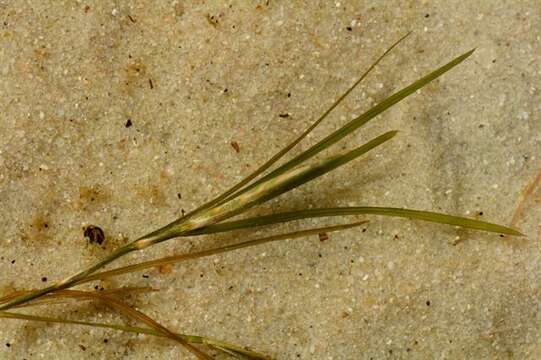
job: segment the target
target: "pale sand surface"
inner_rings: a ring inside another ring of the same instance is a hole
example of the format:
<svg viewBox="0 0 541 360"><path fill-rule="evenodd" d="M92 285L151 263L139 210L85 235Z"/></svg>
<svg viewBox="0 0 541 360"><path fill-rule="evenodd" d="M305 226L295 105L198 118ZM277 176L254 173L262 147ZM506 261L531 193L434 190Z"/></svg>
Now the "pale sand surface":
<svg viewBox="0 0 541 360"><path fill-rule="evenodd" d="M360 205L400 206L464 215L508 225L513 221L528 237L518 239L407 220L371 217L368 226L334 235L322 242L316 237L267 245L118 278L99 286L150 286L161 291L129 298L128 302L177 332L210 336L253 348L279 359L541 359L541 299L540 190L534 182L540 171L541 5L540 1L345 1L295 2L271 1L222 1L0 1L0 265L0 293L44 286L106 255L117 246L169 222L241 179L308 126L384 49L409 30L415 31L313 134L302 150L393 92L463 52L478 47L470 59L348 138L342 147L352 147L393 128L401 130L395 139L364 158L267 205L261 212L312 207ZM0 320L0 359L189 359L191 355L171 341L100 329ZM126 320L96 303L72 303L24 310L51 316L116 323ZM125 260L153 258L240 240L229 235L171 241ZM237 234L244 238L344 221L340 219L322 219ZM103 228L106 238L102 247L87 243L82 228L91 224Z"/></svg>

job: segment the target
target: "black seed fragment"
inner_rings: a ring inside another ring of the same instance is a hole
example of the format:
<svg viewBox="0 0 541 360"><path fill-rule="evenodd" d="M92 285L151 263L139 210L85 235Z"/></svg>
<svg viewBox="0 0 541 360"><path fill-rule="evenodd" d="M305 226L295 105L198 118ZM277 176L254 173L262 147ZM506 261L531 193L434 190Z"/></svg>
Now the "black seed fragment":
<svg viewBox="0 0 541 360"><path fill-rule="evenodd" d="M103 244L105 240L105 235L102 229L96 226L90 225L85 228L84 229L84 237L88 239L91 244L96 243L99 245Z"/></svg>
<svg viewBox="0 0 541 360"><path fill-rule="evenodd" d="M229 144L232 146L236 153L239 153L240 151L240 146L237 141L233 141Z"/></svg>
<svg viewBox="0 0 541 360"><path fill-rule="evenodd" d="M126 128L128 128L132 126L132 122L131 119L128 119L125 125Z"/></svg>

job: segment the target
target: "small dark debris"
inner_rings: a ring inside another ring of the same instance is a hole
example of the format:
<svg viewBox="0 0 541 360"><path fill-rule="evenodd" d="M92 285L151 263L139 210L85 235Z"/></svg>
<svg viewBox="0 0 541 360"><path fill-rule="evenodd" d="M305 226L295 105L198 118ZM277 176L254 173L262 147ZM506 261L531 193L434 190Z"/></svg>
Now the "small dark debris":
<svg viewBox="0 0 541 360"><path fill-rule="evenodd" d="M319 235L319 239L322 243L323 242L329 239L328 234L326 233L321 233L317 234Z"/></svg>
<svg viewBox="0 0 541 360"><path fill-rule="evenodd" d="M284 113L277 115L282 118L287 118L291 115L288 113Z"/></svg>
<svg viewBox="0 0 541 360"><path fill-rule="evenodd" d="M9 347L7 348L11 347L11 344L9 343L4 344L7 346L5 347Z"/></svg>
<svg viewBox="0 0 541 360"><path fill-rule="evenodd" d="M88 239L91 244L94 243L98 243L96 244L101 245L104 243L105 239L105 235L102 229L96 226L90 225L85 228L84 229L84 237Z"/></svg>
<svg viewBox="0 0 541 360"><path fill-rule="evenodd" d="M366 227L365 229L364 227L362 230L363 233L367 231Z"/></svg>
<svg viewBox="0 0 541 360"><path fill-rule="evenodd" d="M12 264L14 264L16 260L12 260L11 263Z"/></svg>
<svg viewBox="0 0 541 360"><path fill-rule="evenodd" d="M108 343L108 339L104 339L103 341L104 343Z"/></svg>
<svg viewBox="0 0 541 360"><path fill-rule="evenodd" d="M348 31L352 31L352 27L351 26L347 26L346 28Z"/></svg>
<svg viewBox="0 0 541 360"><path fill-rule="evenodd" d="M430 13L429 15L428 13L424 15L425 18L429 18L430 17Z"/></svg>
<svg viewBox="0 0 541 360"><path fill-rule="evenodd" d="M479 211L478 214L480 216L482 216L483 215L483 211Z"/></svg>
<svg viewBox="0 0 541 360"><path fill-rule="evenodd" d="M241 152L240 151L240 147L239 145L236 141L232 141L230 144L237 153Z"/></svg>
<svg viewBox="0 0 541 360"><path fill-rule="evenodd" d="M79 343L79 347L82 351L86 351L86 347L84 345L80 344Z"/></svg>
<svg viewBox="0 0 541 360"><path fill-rule="evenodd" d="M178 2L175 6L174 8L175 14L178 17L182 17L184 15L185 11L184 5L180 2Z"/></svg>
<svg viewBox="0 0 541 360"><path fill-rule="evenodd" d="M431 304L429 300L427 300L426 303L427 306L431 306L429 305Z"/></svg>
<svg viewBox="0 0 541 360"><path fill-rule="evenodd" d="M290 98L291 97L291 93L289 92L288 91L287 97Z"/></svg>
<svg viewBox="0 0 541 360"><path fill-rule="evenodd" d="M217 27L218 23L218 17L213 15L207 14L206 18L209 24L213 26L213 27Z"/></svg>
<svg viewBox="0 0 541 360"><path fill-rule="evenodd" d="M41 280L43 282L47 282L47 277L42 277Z"/></svg>
<svg viewBox="0 0 541 360"><path fill-rule="evenodd" d="M88 6L87 4L84 8L84 12L87 13L89 12L90 8L89 4Z"/></svg>
<svg viewBox="0 0 541 360"><path fill-rule="evenodd" d="M150 278L149 277L149 275L143 274L142 277L146 279Z"/></svg>
<svg viewBox="0 0 541 360"><path fill-rule="evenodd" d="M223 91L223 93L227 93L228 92L228 88L225 88Z"/></svg>
<svg viewBox="0 0 541 360"><path fill-rule="evenodd" d="M130 15L128 14L127 16L132 23L136 23L135 19Z"/></svg>
<svg viewBox="0 0 541 360"><path fill-rule="evenodd" d="M411 348L406 348L406 352L410 352L411 350Z"/></svg>
<svg viewBox="0 0 541 360"><path fill-rule="evenodd" d="M182 199L182 197L181 193L177 193L177 197L178 199Z"/></svg>
<svg viewBox="0 0 541 360"><path fill-rule="evenodd" d="M131 119L128 119L125 125L126 128L128 128L132 126L132 122Z"/></svg>
<svg viewBox="0 0 541 360"><path fill-rule="evenodd" d="M148 82L149 80L149 86L151 90L155 88L154 87L152 79L149 78Z"/></svg>

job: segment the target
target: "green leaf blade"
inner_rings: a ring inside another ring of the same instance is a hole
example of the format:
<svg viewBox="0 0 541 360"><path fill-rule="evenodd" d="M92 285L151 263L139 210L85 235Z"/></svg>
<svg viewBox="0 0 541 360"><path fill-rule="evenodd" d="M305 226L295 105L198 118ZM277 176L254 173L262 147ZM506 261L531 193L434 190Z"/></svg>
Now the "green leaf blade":
<svg viewBox="0 0 541 360"><path fill-rule="evenodd" d="M420 220L478 230L516 236L525 236L520 232L511 228L496 224L462 217L427 211L387 207L340 207L338 208L330 208L312 209L280 213L221 223L206 227L186 234L186 236L209 234L250 228L311 218L326 217L361 215L376 215L398 217Z"/></svg>

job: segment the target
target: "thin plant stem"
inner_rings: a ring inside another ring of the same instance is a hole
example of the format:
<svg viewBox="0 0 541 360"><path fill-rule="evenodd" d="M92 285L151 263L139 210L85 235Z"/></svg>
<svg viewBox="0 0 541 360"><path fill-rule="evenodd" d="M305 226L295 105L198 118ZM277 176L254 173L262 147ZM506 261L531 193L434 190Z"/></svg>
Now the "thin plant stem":
<svg viewBox="0 0 541 360"><path fill-rule="evenodd" d="M168 337L164 334L154 329L131 326L126 325L102 323L65 319L9 312L2 311L0 314L0 318L8 319L32 321L87 326L97 328L109 329L138 334L144 334L159 337ZM222 347L253 359L266 359L270 360L270 358L261 354L239 346L209 337L193 335L180 334L176 333L176 335L182 338L187 342L194 344L200 344L215 347Z"/></svg>
<svg viewBox="0 0 541 360"><path fill-rule="evenodd" d="M39 299L29 302L18 305L17 307L33 306L37 305L41 305L43 303L50 303L55 300L64 299L70 295L73 290L66 289L64 290L60 290L46 295ZM157 291L157 290L150 287L123 287L115 289L101 290L98 292L103 295L116 296L128 294L133 294ZM25 290L21 291L17 291L1 298L0 299L0 304L6 302L15 297L30 293L31 293L35 290Z"/></svg>
<svg viewBox="0 0 541 360"><path fill-rule="evenodd" d="M310 229L283 234L276 235L242 242L225 246L197 252L177 255L144 262L107 271L97 273L89 276L77 283L80 284L96 280L100 280L111 277L155 267L165 265L177 263L183 261L201 258L211 256L222 253L238 250L244 248L282 240L288 240L301 238L312 235L319 234L323 232L327 233L345 230L359 226L369 221L360 221L354 223Z"/></svg>

